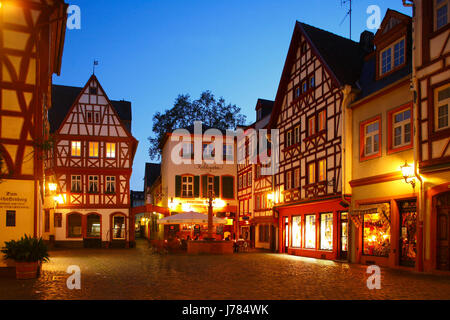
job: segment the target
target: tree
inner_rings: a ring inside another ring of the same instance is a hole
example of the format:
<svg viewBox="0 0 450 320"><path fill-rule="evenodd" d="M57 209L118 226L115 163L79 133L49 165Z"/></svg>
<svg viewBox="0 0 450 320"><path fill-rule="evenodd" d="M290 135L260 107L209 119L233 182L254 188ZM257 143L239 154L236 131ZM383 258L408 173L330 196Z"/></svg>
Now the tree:
<svg viewBox="0 0 450 320"><path fill-rule="evenodd" d="M176 99L174 105L171 109L165 110L164 113L158 112L153 116L153 125L152 130L155 135L148 138L150 142L149 155L152 160L160 159L162 148L162 143L166 133L169 133L178 128L184 128L193 125L194 121L201 121L203 125L223 130L230 129L236 129L237 126L245 124L246 116L241 113L241 108L231 104L227 104L223 98L216 99L210 91L206 91L201 94L199 99L192 101L189 94L179 95Z"/></svg>

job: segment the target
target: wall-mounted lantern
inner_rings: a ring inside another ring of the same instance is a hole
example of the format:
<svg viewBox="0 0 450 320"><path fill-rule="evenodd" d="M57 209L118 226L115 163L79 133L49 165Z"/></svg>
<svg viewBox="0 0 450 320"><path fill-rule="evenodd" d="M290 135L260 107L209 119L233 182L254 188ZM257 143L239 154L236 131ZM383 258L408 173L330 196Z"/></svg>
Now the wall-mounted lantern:
<svg viewBox="0 0 450 320"><path fill-rule="evenodd" d="M407 161L406 160L404 165L400 167L401 169L402 175L405 180L405 182L412 185L412 186L414 190L416 182L414 176L413 167L407 163Z"/></svg>

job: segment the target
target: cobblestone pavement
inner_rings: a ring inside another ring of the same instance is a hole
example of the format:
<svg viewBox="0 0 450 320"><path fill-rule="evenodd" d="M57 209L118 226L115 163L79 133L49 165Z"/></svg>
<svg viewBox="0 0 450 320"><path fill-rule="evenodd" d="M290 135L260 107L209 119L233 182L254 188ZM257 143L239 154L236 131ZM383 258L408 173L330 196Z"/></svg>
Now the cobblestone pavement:
<svg viewBox="0 0 450 320"><path fill-rule="evenodd" d="M262 253L235 254L231 256L214 256L160 255L151 253L144 242L138 242L138 247L134 249L95 249L63 250L51 252L51 262L43 265L43 274L40 279L19 281L14 279L0 278L0 299L201 299L246 299L406 299L450 299L450 277L421 274L405 271L382 269L381 290L369 290L366 285L367 275L365 266L276 254ZM65 284L69 275L65 272L70 265L78 265L81 269L81 290L69 290Z"/></svg>

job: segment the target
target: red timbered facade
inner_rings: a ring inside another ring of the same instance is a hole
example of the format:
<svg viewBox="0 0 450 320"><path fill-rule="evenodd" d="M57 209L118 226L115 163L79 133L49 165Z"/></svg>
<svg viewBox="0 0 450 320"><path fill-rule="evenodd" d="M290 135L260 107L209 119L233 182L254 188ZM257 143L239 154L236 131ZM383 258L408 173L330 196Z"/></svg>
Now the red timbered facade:
<svg viewBox="0 0 450 320"><path fill-rule="evenodd" d="M450 119L449 115L450 97L450 1L446 0L438 1L415 1L414 38L414 63L413 80L417 98L415 105L415 125L418 131L417 140L415 140L415 158L421 178L418 182L420 195L419 204L419 231L423 238L423 258L425 271L437 270L450 271L450 167Z"/></svg>
<svg viewBox="0 0 450 320"><path fill-rule="evenodd" d="M42 155L48 135L47 111L51 108L50 95L53 73L60 73L65 34L65 26L67 5L62 0L38 1L26 0L22 1L2 1L0 5L0 161L1 167L0 182L0 243L21 237L24 233L36 236L40 236L40 218L44 197L44 180Z"/></svg>
<svg viewBox="0 0 450 320"><path fill-rule="evenodd" d="M280 252L317 258L336 259L345 254L340 249L340 226L341 216L346 216L349 196L343 193L342 152L343 109L348 101L348 95L357 78L362 62L363 50L360 44L305 24L297 22L294 31L272 113L270 127L279 129L280 139L280 171L274 176L275 202L274 210L279 213L279 229ZM342 90L345 86L351 89Z"/></svg>
<svg viewBox="0 0 450 320"><path fill-rule="evenodd" d="M271 166L268 164L262 164L258 157L252 155L253 143L258 144L259 134L259 129L266 129L270 118L274 102L262 99L258 99L256 110L257 118L255 123L245 128L244 131L246 138L239 142L239 150L238 154L244 155L244 159L238 162L238 190L239 212L239 222L237 225L237 232L240 237L248 241L251 247L263 249L276 250L277 246L277 238L278 222L274 215L273 206L273 194L272 175L264 175L262 171L264 166ZM252 136L253 129L256 135Z"/></svg>
<svg viewBox="0 0 450 320"><path fill-rule="evenodd" d="M126 245L134 240L129 228L134 228L134 222L130 214L130 180L134 155L137 147L137 142L131 133L131 103L124 101L110 101L94 74L83 88L53 86L53 98L56 104L61 104L61 110L66 110L65 114L56 112L49 115L54 135L53 147L46 160L46 175L49 182L54 182L57 186L57 207L52 216L61 218L60 223L55 223L53 228L49 228L48 236L53 234L57 242L75 243L89 245L104 245L117 244ZM50 194L50 204L53 199Z"/></svg>

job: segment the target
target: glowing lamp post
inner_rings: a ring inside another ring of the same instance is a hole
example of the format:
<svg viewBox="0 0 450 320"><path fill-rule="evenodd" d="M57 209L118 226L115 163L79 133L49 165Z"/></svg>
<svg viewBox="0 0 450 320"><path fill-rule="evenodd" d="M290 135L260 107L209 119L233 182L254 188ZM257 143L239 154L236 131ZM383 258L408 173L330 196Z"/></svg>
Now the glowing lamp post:
<svg viewBox="0 0 450 320"><path fill-rule="evenodd" d="M405 180L405 182L412 185L413 189L415 189L415 180L413 177L414 173L413 172L413 167L407 163L407 161L406 160L404 165L400 167L402 174L402 175Z"/></svg>

